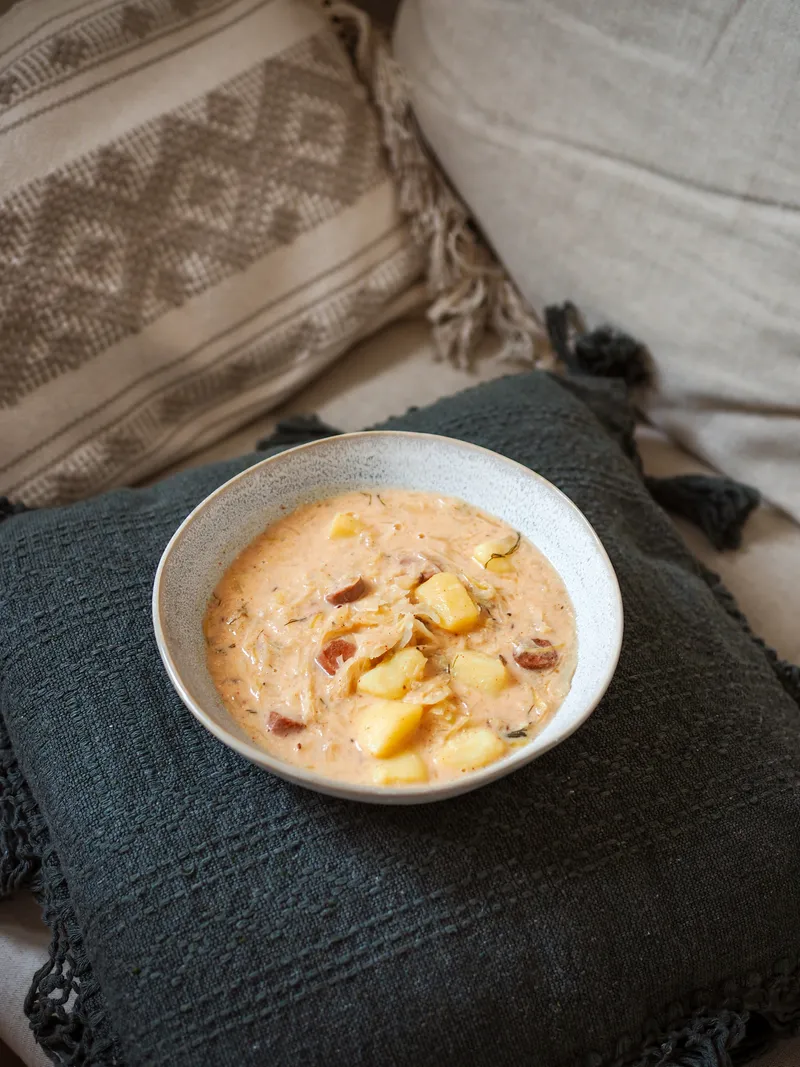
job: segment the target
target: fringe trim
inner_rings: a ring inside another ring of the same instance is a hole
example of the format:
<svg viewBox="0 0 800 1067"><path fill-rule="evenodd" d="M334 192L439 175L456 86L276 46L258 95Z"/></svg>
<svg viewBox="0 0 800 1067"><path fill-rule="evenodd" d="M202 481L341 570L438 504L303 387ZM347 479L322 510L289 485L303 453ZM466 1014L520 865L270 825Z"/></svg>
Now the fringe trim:
<svg viewBox="0 0 800 1067"><path fill-rule="evenodd" d="M40 866L40 858L32 843L31 821L35 816L35 806L31 797L24 793L24 780L4 728L0 719L0 900L10 897L21 888L30 885Z"/></svg>
<svg viewBox="0 0 800 1067"><path fill-rule="evenodd" d="M24 1004L24 1009L37 1042L52 1062L67 1067L120 1067L121 1062L103 1004L99 987L85 953L81 934L57 856L49 844L43 846L42 876L35 879L32 889L42 908L43 918L51 931L48 960L35 974Z"/></svg>
<svg viewBox="0 0 800 1067"><path fill-rule="evenodd" d="M714 993L700 990L692 999L691 1005L672 1004L661 1020L649 1020L638 1038L626 1036L619 1039L613 1052L604 1057L593 1052L572 1063L568 1067L737 1067L761 1055L780 1040L800 1033L800 970L795 959L777 960L770 975L748 974L744 983L727 981Z"/></svg>
<svg viewBox="0 0 800 1067"><path fill-rule="evenodd" d="M102 1003L99 989L84 951L81 935L58 859L49 841L49 831L15 759L3 720L0 714L0 842L0 898L25 886L29 887L42 907L43 919L52 932L48 960L35 974L23 1006L36 1041L51 1061L63 1067L119 1067L120 1061Z"/></svg>
<svg viewBox="0 0 800 1067"><path fill-rule="evenodd" d="M661 507L692 522L702 530L714 548L721 551L740 547L744 525L762 499L757 490L727 477L690 474L659 478L645 475L634 437L637 410L635 402L636 391L648 387L652 379L652 357L644 345L622 332L607 326L589 331L578 309L569 301L562 305L548 306L545 311L546 327L555 355L572 374L617 380L624 383L628 397L628 420L621 433L623 447L653 498Z"/></svg>
<svg viewBox="0 0 800 1067"><path fill-rule="evenodd" d="M425 147L413 114L407 81L382 35L373 27L368 14L343 1L322 0L322 6L344 43L381 119L383 141L398 191L399 205L408 222L413 239L426 254L428 287L432 302L426 314L432 326L438 358L449 360L460 367L470 367L479 343L487 332L495 333L502 343L496 358L530 365L551 365L552 359L542 322L526 302L482 237L463 202L458 198Z"/></svg>

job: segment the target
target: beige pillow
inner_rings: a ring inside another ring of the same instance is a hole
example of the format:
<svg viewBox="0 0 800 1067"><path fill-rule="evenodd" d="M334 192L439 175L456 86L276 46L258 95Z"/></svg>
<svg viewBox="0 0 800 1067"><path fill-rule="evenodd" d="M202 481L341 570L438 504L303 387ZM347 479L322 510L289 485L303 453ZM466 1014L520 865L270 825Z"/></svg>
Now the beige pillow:
<svg viewBox="0 0 800 1067"><path fill-rule="evenodd" d="M789 0L742 6L734 0L580 0L508 2L501 0L403 0L394 39L396 55L407 71L417 116L424 133L525 297L535 307L570 298L594 321L609 319L649 343L657 362L660 382L649 403L651 416L683 445L716 467L756 486L800 521L800 185L800 81L800 9Z"/></svg>
<svg viewBox="0 0 800 1067"><path fill-rule="evenodd" d="M299 0L36 0L14 7L0 19L0 492L37 506L70 500L147 475L197 449L283 399L361 337L418 302L423 256L402 219L382 148L379 120L326 16Z"/></svg>

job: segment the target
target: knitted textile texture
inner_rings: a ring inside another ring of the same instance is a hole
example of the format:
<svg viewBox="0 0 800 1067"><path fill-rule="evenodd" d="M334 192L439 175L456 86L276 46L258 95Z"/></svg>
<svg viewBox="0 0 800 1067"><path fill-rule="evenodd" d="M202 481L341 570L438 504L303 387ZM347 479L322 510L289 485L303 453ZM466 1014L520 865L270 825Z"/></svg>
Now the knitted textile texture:
<svg viewBox="0 0 800 1067"><path fill-rule="evenodd" d="M717 1066L745 1062L773 1036L788 1033L800 1022L800 679L754 638L718 580L691 557L668 518L651 499L630 452L632 417L623 383L529 373L485 385L387 423L387 428L439 433L485 445L540 472L567 493L593 523L615 566L625 604L625 638L618 670L603 701L584 726L558 748L497 783L456 800L419 808L355 805L296 788L245 762L203 730L174 694L159 661L150 621L151 584L161 551L180 520L208 493L263 454L192 470L144 490L120 490L68 508L17 513L0 522L0 811L2 822L0 894L32 882L53 932L52 960L33 980L27 1008L36 1036L55 1062L102 1067L262 1067L267 1063L313 1067L519 1067Z"/></svg>

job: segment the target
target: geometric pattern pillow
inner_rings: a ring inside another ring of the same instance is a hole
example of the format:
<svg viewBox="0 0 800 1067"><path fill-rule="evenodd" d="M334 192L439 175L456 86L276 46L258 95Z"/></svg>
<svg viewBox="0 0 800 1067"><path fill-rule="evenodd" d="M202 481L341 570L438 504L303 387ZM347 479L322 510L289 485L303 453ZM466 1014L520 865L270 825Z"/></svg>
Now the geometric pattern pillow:
<svg viewBox="0 0 800 1067"><path fill-rule="evenodd" d="M299 0L106 0L67 7L58 0L16 6L0 18L0 492L34 505L68 502L151 474L276 404L363 336L416 301L422 257L401 219L381 144L378 120L328 19Z"/></svg>

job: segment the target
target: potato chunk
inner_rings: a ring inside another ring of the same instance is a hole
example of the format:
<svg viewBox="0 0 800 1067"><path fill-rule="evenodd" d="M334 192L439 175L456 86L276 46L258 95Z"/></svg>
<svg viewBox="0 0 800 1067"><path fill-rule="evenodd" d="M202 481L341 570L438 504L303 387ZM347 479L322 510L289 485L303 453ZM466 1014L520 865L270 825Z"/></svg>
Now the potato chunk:
<svg viewBox="0 0 800 1067"><path fill-rule="evenodd" d="M330 527L328 535L329 539L336 539L348 537L356 535L365 529L365 524L356 516L351 513L340 513L335 514Z"/></svg>
<svg viewBox="0 0 800 1067"><path fill-rule="evenodd" d="M469 727L456 734L444 743L437 757L437 761L464 773L491 763L504 754L506 746L488 726Z"/></svg>
<svg viewBox="0 0 800 1067"><path fill-rule="evenodd" d="M489 694L497 694L505 687L508 681L508 676L505 666L498 657L475 651L467 651L456 654L451 666L451 677L456 681Z"/></svg>
<svg viewBox="0 0 800 1067"><path fill-rule="evenodd" d="M504 539L487 541L476 546L473 555L474 560L486 569L495 573L510 573L513 569L510 554L515 548L515 538L509 537Z"/></svg>
<svg viewBox="0 0 800 1067"><path fill-rule="evenodd" d="M395 700L401 698L411 685L422 676L426 665L426 657L416 648L408 648L402 650L362 675L358 681L357 688L360 692L389 700Z"/></svg>
<svg viewBox="0 0 800 1067"><path fill-rule="evenodd" d="M356 732L358 743L363 750L378 758L392 757L405 747L419 726L423 712L423 705L399 701L379 700L363 709L358 718Z"/></svg>
<svg viewBox="0 0 800 1067"><path fill-rule="evenodd" d="M428 776L426 765L420 756L414 752L406 752L389 759L382 761L375 766L372 777L375 784L382 785L410 784L427 781Z"/></svg>
<svg viewBox="0 0 800 1067"><path fill-rule="evenodd" d="M434 575L420 586L417 591L417 598L421 604L430 609L438 623L445 630L452 633L461 633L473 627L480 617L479 609L456 574L447 572L441 572Z"/></svg>

